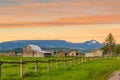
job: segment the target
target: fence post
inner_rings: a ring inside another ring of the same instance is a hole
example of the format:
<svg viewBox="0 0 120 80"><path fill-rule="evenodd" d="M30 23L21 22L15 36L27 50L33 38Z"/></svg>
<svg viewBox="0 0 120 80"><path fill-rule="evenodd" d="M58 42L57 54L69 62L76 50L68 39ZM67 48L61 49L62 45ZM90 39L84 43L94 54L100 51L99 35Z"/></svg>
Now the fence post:
<svg viewBox="0 0 120 80"><path fill-rule="evenodd" d="M2 62L0 60L0 79L2 76Z"/></svg>
<svg viewBox="0 0 120 80"><path fill-rule="evenodd" d="M79 65L81 62L81 57L79 57Z"/></svg>
<svg viewBox="0 0 120 80"><path fill-rule="evenodd" d="M89 57L87 57L87 63L89 61Z"/></svg>
<svg viewBox="0 0 120 80"><path fill-rule="evenodd" d="M90 61L90 57L89 56L88 61Z"/></svg>
<svg viewBox="0 0 120 80"><path fill-rule="evenodd" d="M86 63L88 61L88 57L86 57Z"/></svg>
<svg viewBox="0 0 120 80"><path fill-rule="evenodd" d="M83 57L81 57L81 63L83 63Z"/></svg>
<svg viewBox="0 0 120 80"><path fill-rule="evenodd" d="M84 58L86 63L87 60L87 57Z"/></svg>
<svg viewBox="0 0 120 80"><path fill-rule="evenodd" d="M91 56L90 59L91 62L93 60Z"/></svg>
<svg viewBox="0 0 120 80"><path fill-rule="evenodd" d="M90 57L89 56L89 61L91 61Z"/></svg>
<svg viewBox="0 0 120 80"><path fill-rule="evenodd" d="M94 57L92 57L92 61L94 61Z"/></svg>
<svg viewBox="0 0 120 80"><path fill-rule="evenodd" d="M84 63L84 57L82 57L82 63Z"/></svg>
<svg viewBox="0 0 120 80"><path fill-rule="evenodd" d="M94 60L93 57L91 57L92 61Z"/></svg>
<svg viewBox="0 0 120 80"><path fill-rule="evenodd" d="M85 61L85 57L83 57L83 64Z"/></svg>
<svg viewBox="0 0 120 80"><path fill-rule="evenodd" d="M21 58L20 65L20 76L22 79L23 75L23 60Z"/></svg>
<svg viewBox="0 0 120 80"><path fill-rule="evenodd" d="M74 55L74 66L76 63L76 57Z"/></svg>
<svg viewBox="0 0 120 80"><path fill-rule="evenodd" d="M36 60L35 63L35 70L38 74L38 60Z"/></svg>
<svg viewBox="0 0 120 80"><path fill-rule="evenodd" d="M66 60L64 60L64 68L66 65Z"/></svg>
<svg viewBox="0 0 120 80"><path fill-rule="evenodd" d="M58 68L59 67L57 58L56 60L56 68Z"/></svg>
<svg viewBox="0 0 120 80"><path fill-rule="evenodd" d="M90 57L88 57L88 61L90 61Z"/></svg>
<svg viewBox="0 0 120 80"><path fill-rule="evenodd" d="M48 72L50 69L50 60L48 60L47 62Z"/></svg>
<svg viewBox="0 0 120 80"><path fill-rule="evenodd" d="M86 59L86 63L88 58L89 57L86 57L85 61Z"/></svg>
<svg viewBox="0 0 120 80"><path fill-rule="evenodd" d="M72 59L70 57L70 66L72 63Z"/></svg>
<svg viewBox="0 0 120 80"><path fill-rule="evenodd" d="M88 61L90 61L90 57L89 56Z"/></svg>

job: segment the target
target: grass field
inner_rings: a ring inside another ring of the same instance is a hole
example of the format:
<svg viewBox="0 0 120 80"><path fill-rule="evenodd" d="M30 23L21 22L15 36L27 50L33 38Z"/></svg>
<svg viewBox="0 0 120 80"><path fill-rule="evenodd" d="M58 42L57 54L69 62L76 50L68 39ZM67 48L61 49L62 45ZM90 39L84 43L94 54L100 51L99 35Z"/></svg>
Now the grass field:
<svg viewBox="0 0 120 80"><path fill-rule="evenodd" d="M35 67L34 63L29 63L24 65L24 78L20 78L20 71L19 73L20 68L19 64L3 64L2 67L2 78L0 80L107 80L114 71L116 71L120 70L120 59L118 58L113 58L109 59L101 59L93 61L89 61L85 63L79 64L77 63L75 66L74 64L70 65L68 61L66 68L65 66L64 68L63 62L60 63L61 66L58 68L57 69L55 63L51 63L51 68L48 72L47 68L47 64L45 63L39 63L39 70L37 74L35 71ZM21 59L21 57L10 57L0 56L1 61L20 61ZM23 60L36 60L36 59L40 60L55 59L53 58L23 58Z"/></svg>

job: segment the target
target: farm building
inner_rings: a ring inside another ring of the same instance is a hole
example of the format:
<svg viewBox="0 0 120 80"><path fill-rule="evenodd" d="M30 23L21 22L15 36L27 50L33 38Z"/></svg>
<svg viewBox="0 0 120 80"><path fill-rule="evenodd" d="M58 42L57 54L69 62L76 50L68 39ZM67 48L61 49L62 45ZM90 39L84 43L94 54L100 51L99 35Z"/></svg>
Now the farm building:
<svg viewBox="0 0 120 80"><path fill-rule="evenodd" d="M92 53L85 53L85 57L94 57Z"/></svg>
<svg viewBox="0 0 120 80"><path fill-rule="evenodd" d="M86 57L102 57L103 56L103 52L100 50L96 50L90 53L86 53L85 56Z"/></svg>
<svg viewBox="0 0 120 80"><path fill-rule="evenodd" d="M15 51L11 51L13 52L9 52L9 56L17 56L17 52Z"/></svg>
<svg viewBox="0 0 120 80"><path fill-rule="evenodd" d="M59 57L66 57L66 53L62 50L61 50L57 52L56 56Z"/></svg>
<svg viewBox="0 0 120 80"><path fill-rule="evenodd" d="M78 54L78 53L75 49L71 49L69 53L67 54L70 56L77 56Z"/></svg>
<svg viewBox="0 0 120 80"><path fill-rule="evenodd" d="M52 53L52 56L55 56L56 52L55 50L47 50L47 51Z"/></svg>
<svg viewBox="0 0 120 80"><path fill-rule="evenodd" d="M43 51L39 46L35 45L26 45L23 49L23 54L22 52L23 57L42 57L51 56L52 54L52 53L47 51Z"/></svg>

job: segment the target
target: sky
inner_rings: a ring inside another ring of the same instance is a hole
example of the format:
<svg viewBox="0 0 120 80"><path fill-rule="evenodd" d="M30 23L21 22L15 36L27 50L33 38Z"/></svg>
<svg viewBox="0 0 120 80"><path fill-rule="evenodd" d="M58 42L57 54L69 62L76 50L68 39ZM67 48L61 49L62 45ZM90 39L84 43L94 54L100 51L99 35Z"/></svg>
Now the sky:
<svg viewBox="0 0 120 80"><path fill-rule="evenodd" d="M112 33L116 41L116 43L120 43L120 0L0 0L0 42L2 42L14 40L58 40L64 40L77 43L82 42L93 39L103 43L106 37L109 33Z"/></svg>

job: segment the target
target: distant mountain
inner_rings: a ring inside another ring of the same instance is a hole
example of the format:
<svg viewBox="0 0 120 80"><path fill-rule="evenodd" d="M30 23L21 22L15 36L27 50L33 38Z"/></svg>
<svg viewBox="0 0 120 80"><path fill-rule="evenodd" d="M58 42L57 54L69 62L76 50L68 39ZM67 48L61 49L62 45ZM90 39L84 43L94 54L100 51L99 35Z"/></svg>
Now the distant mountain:
<svg viewBox="0 0 120 80"><path fill-rule="evenodd" d="M97 42L99 41L93 40L89 40L91 41L87 41L81 44L82 48L89 49L97 49L102 47L103 45L104 44Z"/></svg>
<svg viewBox="0 0 120 80"><path fill-rule="evenodd" d="M31 44L37 45L41 47L48 48L67 48L82 49L97 49L102 47L104 45L98 42L99 41L93 40L87 41L83 43L76 43L68 42L64 40L18 40L16 41L11 41L0 43L0 51L3 50L1 51L7 50L18 49L22 48L21 49L26 45Z"/></svg>

